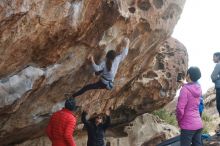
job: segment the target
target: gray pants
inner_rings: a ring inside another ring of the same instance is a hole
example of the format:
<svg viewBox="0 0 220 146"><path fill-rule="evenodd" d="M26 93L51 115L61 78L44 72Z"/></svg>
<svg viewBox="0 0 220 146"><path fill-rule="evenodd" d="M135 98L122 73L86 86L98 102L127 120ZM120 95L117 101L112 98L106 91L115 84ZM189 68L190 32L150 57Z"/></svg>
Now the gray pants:
<svg viewBox="0 0 220 146"><path fill-rule="evenodd" d="M196 130L187 130L181 129L181 134L180 138L181 146L203 146L201 137L202 131L202 129Z"/></svg>

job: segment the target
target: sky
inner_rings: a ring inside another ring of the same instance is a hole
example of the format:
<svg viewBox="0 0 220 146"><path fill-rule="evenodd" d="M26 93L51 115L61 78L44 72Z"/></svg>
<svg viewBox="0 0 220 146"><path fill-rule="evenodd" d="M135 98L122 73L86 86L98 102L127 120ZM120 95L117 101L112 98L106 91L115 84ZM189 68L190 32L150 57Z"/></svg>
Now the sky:
<svg viewBox="0 0 220 146"><path fill-rule="evenodd" d="M210 76L213 70L215 65L213 62L213 53L220 51L220 0L186 0L184 8L180 18L176 26L172 35L175 38L185 45L189 56L189 66L196 66L200 68L202 75L201 79L199 81L202 87L203 93L207 92L207 89L214 86L210 78Z"/></svg>

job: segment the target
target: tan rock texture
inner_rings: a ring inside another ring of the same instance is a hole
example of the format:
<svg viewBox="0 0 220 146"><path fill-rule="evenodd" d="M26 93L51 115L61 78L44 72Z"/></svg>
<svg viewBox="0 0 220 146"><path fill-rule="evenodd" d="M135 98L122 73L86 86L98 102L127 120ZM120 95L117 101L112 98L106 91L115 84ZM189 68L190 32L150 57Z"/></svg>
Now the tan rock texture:
<svg viewBox="0 0 220 146"><path fill-rule="evenodd" d="M216 92L214 87L212 87L207 90L207 92L203 95L204 101L204 107L203 116L205 116L203 122L204 126L207 130L211 137L209 141L204 141L204 146L219 146L220 144L220 137L218 136L216 136L216 132L215 131L220 129L219 125L220 121L219 115L216 106ZM206 117L206 121L205 119Z"/></svg>
<svg viewBox="0 0 220 146"><path fill-rule="evenodd" d="M213 87L209 89L208 89L206 93L204 95L204 103L205 105L203 114L204 113L210 120L208 122L207 126L206 124L208 130L211 135L215 134L215 130L219 130L220 128L218 125L219 125L220 121L219 114L217 110L216 103L216 92L214 87Z"/></svg>
<svg viewBox="0 0 220 146"><path fill-rule="evenodd" d="M65 98L63 95L65 92L76 91L87 84L97 81L98 77L93 76L90 65L86 59L89 54L94 54L96 63L104 58L107 51L116 47L124 37L128 37L131 42L128 56L120 65L115 81L115 86L112 91L104 90L99 90L89 91L77 99L78 104L84 109L89 109L89 114L102 112L111 107L112 109L112 126L123 125L122 123L128 123L135 119L138 115L160 108L173 99L179 86L176 81L177 74L187 71L188 57L185 47L175 39L170 37L184 6L185 0L92 0L0 0L0 120L0 145L11 145L42 136L50 114L62 108ZM114 130L115 135L118 131Z"/></svg>

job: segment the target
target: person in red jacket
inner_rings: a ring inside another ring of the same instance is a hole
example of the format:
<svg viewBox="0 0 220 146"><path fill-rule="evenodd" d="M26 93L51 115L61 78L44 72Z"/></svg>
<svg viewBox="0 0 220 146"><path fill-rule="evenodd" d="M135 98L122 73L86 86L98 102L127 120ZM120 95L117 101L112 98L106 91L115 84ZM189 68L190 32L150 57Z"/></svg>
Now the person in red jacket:
<svg viewBox="0 0 220 146"><path fill-rule="evenodd" d="M72 98L70 98L65 101L65 108L64 108L61 110L56 112L51 116L50 120L46 129L46 132L49 138L52 142L52 146L76 146L75 142L73 138L73 133L75 129L76 125L76 121L77 121L76 117L73 112L74 110L75 112L78 107L77 105L76 107L75 100Z"/></svg>

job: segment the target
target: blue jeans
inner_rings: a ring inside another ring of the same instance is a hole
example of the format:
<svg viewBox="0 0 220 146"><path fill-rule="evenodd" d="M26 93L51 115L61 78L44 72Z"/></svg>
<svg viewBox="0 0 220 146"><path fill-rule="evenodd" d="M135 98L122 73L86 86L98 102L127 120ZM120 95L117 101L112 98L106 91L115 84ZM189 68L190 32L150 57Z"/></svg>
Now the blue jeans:
<svg viewBox="0 0 220 146"><path fill-rule="evenodd" d="M201 137L202 133L202 129L196 130L187 130L181 129L181 133L180 140L181 146L203 146Z"/></svg>

